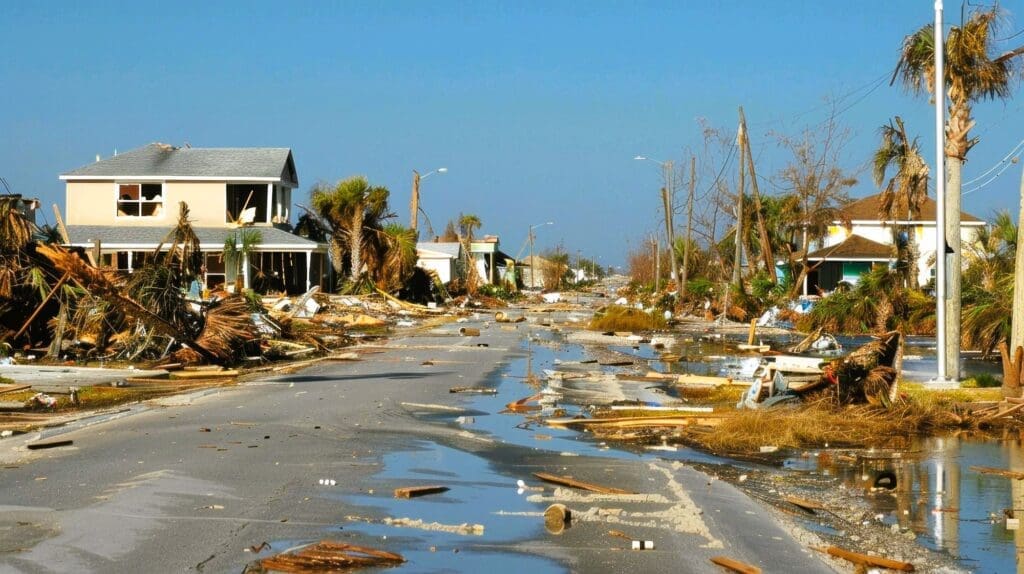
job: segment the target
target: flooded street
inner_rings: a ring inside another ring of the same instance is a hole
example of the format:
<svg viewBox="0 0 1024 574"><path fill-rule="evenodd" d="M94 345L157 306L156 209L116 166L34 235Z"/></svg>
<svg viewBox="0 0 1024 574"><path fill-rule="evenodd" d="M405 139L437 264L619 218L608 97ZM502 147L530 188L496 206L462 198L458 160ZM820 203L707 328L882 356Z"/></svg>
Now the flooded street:
<svg viewBox="0 0 1024 574"><path fill-rule="evenodd" d="M499 444L567 458L582 456L605 458L612 464L643 465L650 461L685 461L714 475L719 468L724 480L742 473L760 473L800 485L824 500L839 504L850 499L878 524L871 528L892 530L952 559L964 570L979 572L1024 572L1016 560L1024 545L1024 534L1006 528L1004 509L1024 510L1024 487L1016 480L975 472L972 465L1024 471L1024 457L1020 437L1006 437L1000 440L953 437L915 439L907 449L855 455L846 450L824 450L793 454L776 466L729 460L682 446L665 447L603 442L586 433L544 426L519 413L501 414L507 404L538 392L544 385L545 371L593 359L582 345L571 343L560 333L523 325L520 352L488 377L482 385L497 390L494 395L463 395L461 412L417 412L418 419L462 433L468 432ZM345 496L347 503L377 508L387 516L410 516L446 524L487 524L481 533L470 535L403 529L381 524L352 524L346 527L375 537L415 537L417 549L408 554L419 564L442 566L450 558L429 548L471 547L478 558L491 544L509 551L546 535L538 517L543 508L517 487L517 481L536 482L516 464L500 464L460 449L428 441L412 441L408 449L386 455L378 479L387 484L394 482L436 483L458 488L458 496L453 492L412 501L385 500L379 496ZM651 369L717 375L724 364L737 361L720 342L695 342L676 348L685 359L667 365L659 362L659 350L646 343L607 349L615 353L647 361ZM514 551L501 558L518 571L526 568L539 572L564 571L557 562ZM809 531L841 538L850 534L806 516L796 516L796 521ZM559 403L568 416L587 412L585 407ZM611 373L623 369L590 363L586 367ZM919 343L913 352L928 353L927 343ZM913 360L926 370L929 356ZM460 564L471 564L469 556L462 556ZM484 568L486 558L471 563Z"/></svg>

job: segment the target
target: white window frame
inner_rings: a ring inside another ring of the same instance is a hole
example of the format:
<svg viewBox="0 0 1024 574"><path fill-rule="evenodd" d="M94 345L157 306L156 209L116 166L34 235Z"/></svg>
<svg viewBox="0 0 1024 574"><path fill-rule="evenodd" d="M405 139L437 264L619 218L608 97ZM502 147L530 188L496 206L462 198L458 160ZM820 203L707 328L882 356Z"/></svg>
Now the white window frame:
<svg viewBox="0 0 1024 574"><path fill-rule="evenodd" d="M165 219L167 211L166 206L168 203L166 195L166 181L115 181L113 185L115 214L115 220L160 220ZM146 200L142 199L142 185L160 185L160 201ZM121 200L121 185L135 185L139 186L139 200ZM121 201L131 201L139 204L140 215L121 214L120 205ZM143 204L159 204L160 210L157 215L141 215Z"/></svg>

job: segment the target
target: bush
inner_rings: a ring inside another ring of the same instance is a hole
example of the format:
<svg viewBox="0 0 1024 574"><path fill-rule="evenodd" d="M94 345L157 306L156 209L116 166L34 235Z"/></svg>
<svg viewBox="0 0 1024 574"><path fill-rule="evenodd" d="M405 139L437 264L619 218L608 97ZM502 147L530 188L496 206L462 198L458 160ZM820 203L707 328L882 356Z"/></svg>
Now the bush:
<svg viewBox="0 0 1024 574"><path fill-rule="evenodd" d="M987 388L1002 387L1002 381L993 375L988 373L981 373L969 379L965 380L961 383L961 387L966 388Z"/></svg>
<svg viewBox="0 0 1024 574"><path fill-rule="evenodd" d="M664 328L666 324L662 315L649 313L639 309L614 305L607 308L603 313L595 314L589 325L589 329L599 331L646 331Z"/></svg>
<svg viewBox="0 0 1024 574"><path fill-rule="evenodd" d="M511 290L504 285L485 284L480 286L477 292L480 295L496 298L507 301L513 301L521 298L523 296L519 293Z"/></svg>

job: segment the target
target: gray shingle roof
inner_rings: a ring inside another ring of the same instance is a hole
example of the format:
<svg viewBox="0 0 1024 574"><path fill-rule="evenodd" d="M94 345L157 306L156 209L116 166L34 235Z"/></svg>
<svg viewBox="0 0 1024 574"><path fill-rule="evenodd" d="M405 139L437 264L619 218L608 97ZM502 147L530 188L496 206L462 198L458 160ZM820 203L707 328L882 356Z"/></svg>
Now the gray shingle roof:
<svg viewBox="0 0 1024 574"><path fill-rule="evenodd" d="M68 225L67 229L71 245L90 247L93 240L99 239L102 245L118 246L130 245L137 249L153 249L170 233L171 227L145 226ZM324 246L284 230L272 227L253 227L261 232L261 240L255 248L256 251L267 250L322 251ZM195 227L194 230L204 250L218 251L222 249L226 239L235 229L227 228Z"/></svg>
<svg viewBox="0 0 1024 574"><path fill-rule="evenodd" d="M223 179L221 178L273 178L297 187L298 181L291 152L289 148L181 148L159 143L153 143L148 145L101 160L62 174L61 179L108 177L148 177L172 179L176 177Z"/></svg>

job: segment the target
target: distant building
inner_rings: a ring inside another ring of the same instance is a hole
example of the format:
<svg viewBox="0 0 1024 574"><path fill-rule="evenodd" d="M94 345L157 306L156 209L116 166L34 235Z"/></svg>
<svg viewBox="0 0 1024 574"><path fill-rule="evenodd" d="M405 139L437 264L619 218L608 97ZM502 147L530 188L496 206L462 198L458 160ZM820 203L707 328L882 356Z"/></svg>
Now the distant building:
<svg viewBox="0 0 1024 574"><path fill-rule="evenodd" d="M140 258L155 250L177 221L180 201L188 205L193 226L206 256L205 284L210 287L235 281L235 269L226 267L223 258L224 243L241 227L258 229L262 237L241 269L244 286L291 293L304 292L315 284L326 290L330 285L326 245L295 235L291 227L291 195L299 183L291 151L287 148L193 148L154 143L66 172L59 176L66 184L66 217L70 245L93 249L99 241L100 265L131 273Z"/></svg>
<svg viewBox="0 0 1024 574"><path fill-rule="evenodd" d="M458 277L459 263L462 258L462 248L460 242L421 242L416 245L417 255L417 266L427 270L435 272L442 283L447 285L454 278Z"/></svg>
<svg viewBox="0 0 1024 574"><path fill-rule="evenodd" d="M878 217L880 196L876 194L852 202L842 210L840 219L833 222L819 248L808 254L808 260L813 264L820 263L816 270L810 272L805 279L803 289L804 295L832 291L840 282L857 283L861 275L876 265L892 265L896 262L893 241L894 227L908 227L905 240L912 243L917 257L917 278L919 285L924 286L935 277L934 259L936 244L936 203L933 198L927 198L918 216L908 220L882 220ZM961 241L965 244L975 241L978 232L987 223L972 215L961 212Z"/></svg>

